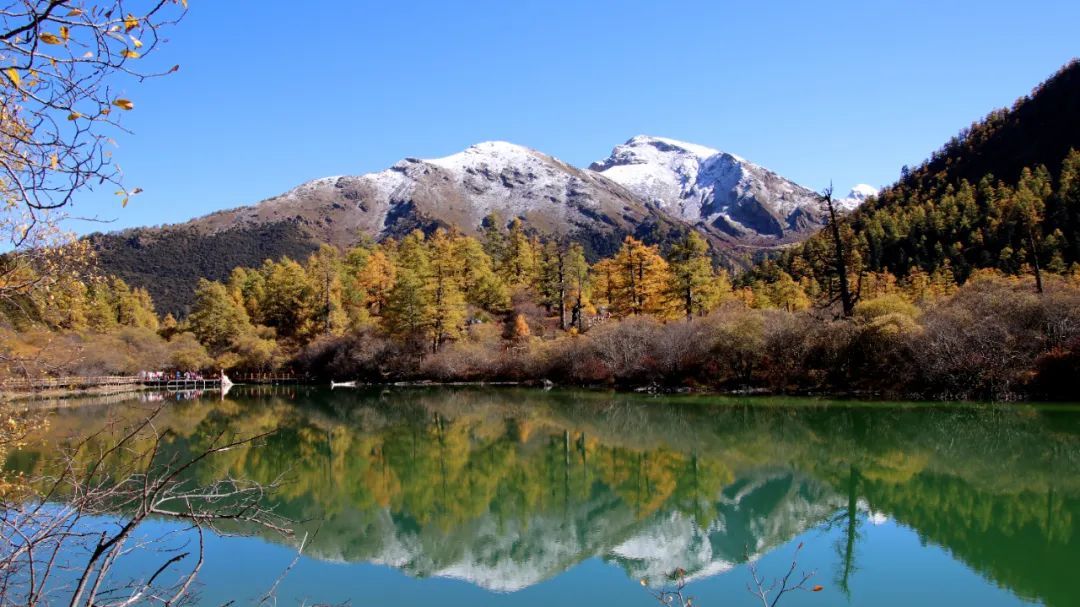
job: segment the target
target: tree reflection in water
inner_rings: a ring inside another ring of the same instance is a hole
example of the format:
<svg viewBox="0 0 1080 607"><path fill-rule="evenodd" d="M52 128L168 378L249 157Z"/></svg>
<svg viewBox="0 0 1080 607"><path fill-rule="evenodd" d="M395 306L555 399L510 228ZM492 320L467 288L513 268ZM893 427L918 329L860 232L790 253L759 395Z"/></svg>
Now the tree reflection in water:
<svg viewBox="0 0 1080 607"><path fill-rule="evenodd" d="M536 584L595 556L622 567L630 577L660 584L675 567L683 567L689 580L710 576L767 553L811 528L839 530L834 585L847 594L860 569L857 565L865 525L892 519L1019 596L1053 605L1075 604L1065 580L1080 563L1080 544L1073 521L1080 507L1080 415L1049 408L838 403L802 399L660 398L573 391L411 389L337 392L291 387L284 389L235 389L226 399L177 402L166 414L169 454L195 450L219 430L248 435L279 428L261 447L238 449L194 473L203 482L228 474L266 482L288 470L290 482L273 498L278 512L320 530L306 550L314 558L389 564L412 575L461 578L492 590L515 590ZM48 468L51 445L73 439L109 415L132 415L132 403L58 410L40 447L15 453L8 465L39 473Z"/></svg>

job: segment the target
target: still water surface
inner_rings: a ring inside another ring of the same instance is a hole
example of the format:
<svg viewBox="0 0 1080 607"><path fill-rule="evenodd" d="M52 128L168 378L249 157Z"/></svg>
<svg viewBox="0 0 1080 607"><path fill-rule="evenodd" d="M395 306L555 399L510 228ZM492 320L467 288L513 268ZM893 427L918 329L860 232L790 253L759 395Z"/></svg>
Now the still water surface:
<svg viewBox="0 0 1080 607"><path fill-rule="evenodd" d="M350 601L352 605L651 605L638 580L660 586L675 567L687 570L696 605L750 606L748 558L769 575L784 573L797 543L804 543L799 567L814 570L824 592L790 595L782 605L1046 605L1060 607L1080 605L1080 407L925 405L682 396L656 397L573 391L412 389L391 391L327 390L302 388L235 389L224 399L210 396L168 404L160 425L170 429L169 450L191 451L222 430L244 435L280 428L263 445L229 452L198 474L204 481L227 474L268 482L284 473L289 480L273 499L278 510L314 536L278 591L279 604ZM290 541L269 533L247 537L213 537L202 574L201 604L257 598L296 556ZM49 451L111 417L148 405L135 401L71 406L55 411L44 446L14 454L9 465L29 470L47 466ZM167 523L153 522L148 533L168 530Z"/></svg>

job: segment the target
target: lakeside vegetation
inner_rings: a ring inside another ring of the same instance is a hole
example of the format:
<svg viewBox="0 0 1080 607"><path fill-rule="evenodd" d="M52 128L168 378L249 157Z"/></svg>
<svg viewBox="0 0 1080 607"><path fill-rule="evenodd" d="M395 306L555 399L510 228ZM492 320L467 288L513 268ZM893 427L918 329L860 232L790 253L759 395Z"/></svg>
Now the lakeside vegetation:
<svg viewBox="0 0 1080 607"><path fill-rule="evenodd" d="M949 271L913 271L900 280L888 272L858 271L859 298L850 318L833 306L830 285L808 276L798 281L784 272L774 281L749 276L733 282L723 270L715 270L703 240L692 233L666 253L628 237L617 255L588 265L579 244L539 240L513 220L505 231L494 217L481 240L448 229L340 250L325 245L302 263L286 258L254 268L235 268L226 284L202 280L195 287L195 305L186 319L157 318L149 294L118 279L61 279L5 310L9 326L4 341L28 373L110 374L160 368L268 371L287 367L318 379L478 381L547 379L558 383L787 392L873 393L941 398L1068 398L1070 382L1080 360L1080 274L1045 272L1043 293L1037 293L1030 278L993 270L973 271L962 286Z"/></svg>

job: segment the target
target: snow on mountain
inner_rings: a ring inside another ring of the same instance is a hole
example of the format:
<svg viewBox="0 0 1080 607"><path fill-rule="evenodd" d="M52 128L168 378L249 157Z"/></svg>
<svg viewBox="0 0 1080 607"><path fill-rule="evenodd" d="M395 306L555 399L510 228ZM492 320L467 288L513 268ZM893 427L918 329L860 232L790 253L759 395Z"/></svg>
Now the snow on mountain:
<svg viewBox="0 0 1080 607"><path fill-rule="evenodd" d="M638 136L615 148L609 157L583 170L534 149L502 141L485 141L448 156L428 159L406 158L381 171L357 176L348 175L317 178L257 204L214 213L177 226L145 230L148 243L159 239L153 234L172 233L211 238L229 230L251 234L289 234L288 239L259 241L250 254L230 251L227 256L237 264L251 264L265 258L299 254L325 243L347 248L363 236L379 239L400 236L414 230L453 226L468 234L477 234L488 216L495 213L504 223L519 218L530 231L548 237L569 238L582 244L590 260L613 254L628 234L665 244L689 230L697 230L730 265L745 265L754 249L770 249L803 240L824 225L824 213L815 193L739 156L700 145L660 137ZM189 305L191 294L170 287L154 288L155 299ZM842 205L852 208L874 190L859 185ZM201 268L198 275L221 279L212 269ZM116 237L132 243L131 235Z"/></svg>
<svg viewBox="0 0 1080 607"><path fill-rule="evenodd" d="M384 171L357 176L326 177L310 181L281 195L252 206L225 211L196 220L192 223L216 231L242 225L290 222L302 226L317 240L345 246L352 244L359 233L378 238L400 235L412 229L454 225L467 233L476 233L487 215L495 212L505 221L521 217L532 229L547 235L574 235L600 249L597 253L606 254L621 241L623 235L633 233L641 226L673 221L655 209L650 209L623 187L591 171L579 169L540 152L504 141L481 142L453 155L431 159L405 158Z"/></svg>
<svg viewBox="0 0 1080 607"><path fill-rule="evenodd" d="M780 238L821 224L821 210L815 193L739 156L698 145L661 137L637 136L616 147L608 158L592 164L589 168L622 185L638 196L685 221L710 225L735 236L758 235Z"/></svg>
<svg viewBox="0 0 1080 607"><path fill-rule="evenodd" d="M449 156L429 159L405 158L384 171L358 176L341 176L316 179L259 204L212 215L194 222L224 230L232 225L289 221L303 225L324 241L344 245L361 232L377 238L431 225L454 225L468 233L477 230L486 216L497 212L505 221L518 216L539 233L579 236L606 249L617 245L623 235L639 233L643 226L693 224L714 242L748 245L772 245L801 240L823 224L823 216L815 193L739 156L698 145L660 137L638 136L615 148L608 158L582 170L533 149L502 141L482 142ZM869 195L861 185L854 193Z"/></svg>
<svg viewBox="0 0 1080 607"><path fill-rule="evenodd" d="M869 198L876 197L879 193L879 189L867 184L856 184L850 191L846 197L836 200L837 207L846 211L851 211L858 207Z"/></svg>

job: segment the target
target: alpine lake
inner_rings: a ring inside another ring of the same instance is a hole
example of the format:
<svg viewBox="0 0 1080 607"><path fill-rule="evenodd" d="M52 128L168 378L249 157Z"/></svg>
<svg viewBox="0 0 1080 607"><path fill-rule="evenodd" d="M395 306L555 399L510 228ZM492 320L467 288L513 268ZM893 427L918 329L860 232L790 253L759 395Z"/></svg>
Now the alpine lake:
<svg viewBox="0 0 1080 607"><path fill-rule="evenodd" d="M64 401L49 409L46 435L8 456L7 468L42 474L58 452L112 419L134 418L161 406L155 425L166 434L165 449L180 457L200 449L213 435L250 436L276 429L266 438L213 457L193 473L203 482L230 476L281 484L266 500L295 525L296 537L255 529L209 536L198 584L198 605L250 604L287 570L276 592L276 605L328 604L416 606L657 605L641 584L663 588L674 570L685 569L686 593L703 607L761 605L748 591L750 561L769 579L787 572L799 543L798 571L811 570L822 591L785 594L782 606L1038 605L1075 607L1080 600L1080 407L1072 405L927 404L760 397L664 396L559 389L451 388L328 389L303 386L237 387L228 393L113 396ZM179 523L154 519L140 531L152 535L174 532ZM308 539L298 559L297 544L304 533Z"/></svg>

